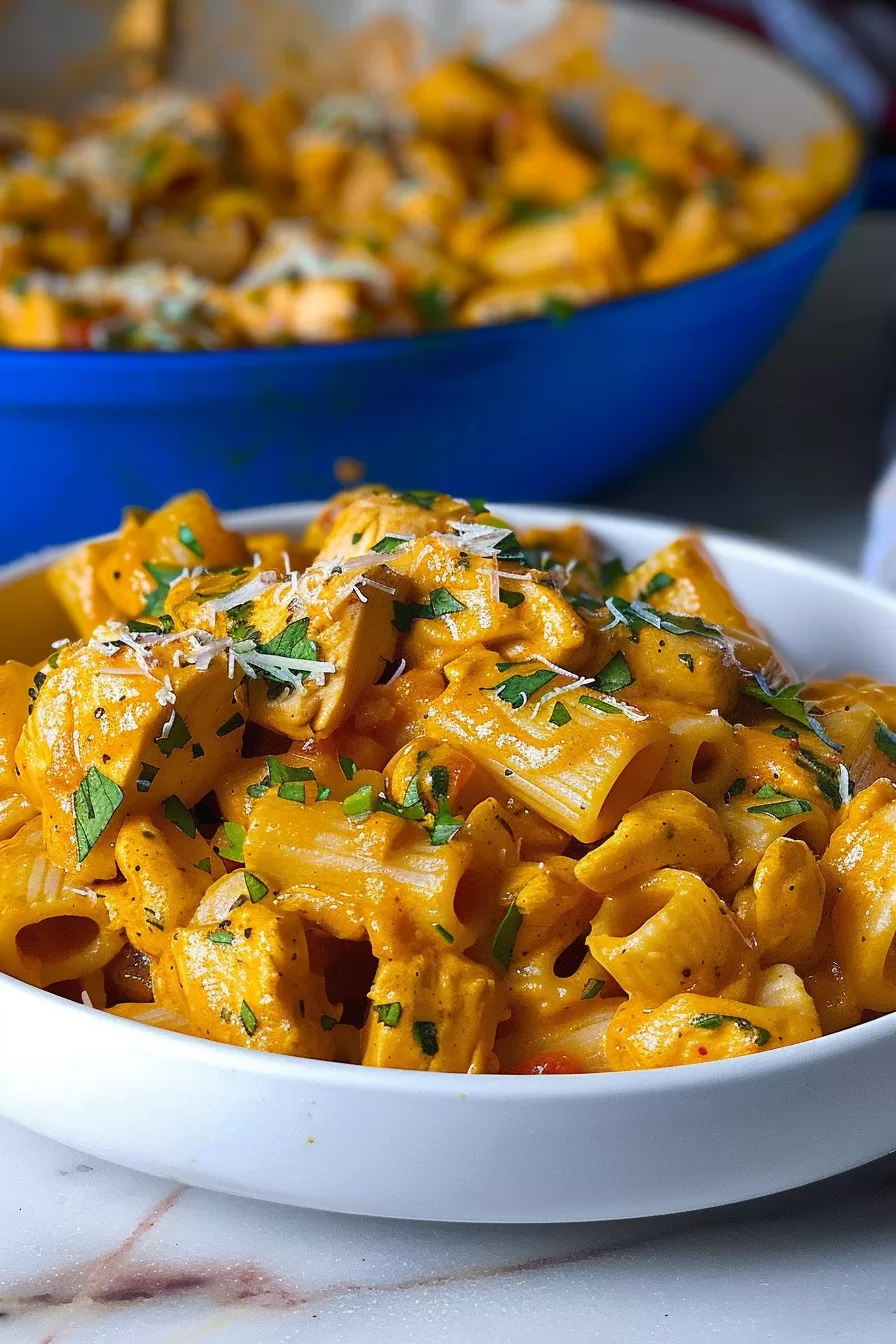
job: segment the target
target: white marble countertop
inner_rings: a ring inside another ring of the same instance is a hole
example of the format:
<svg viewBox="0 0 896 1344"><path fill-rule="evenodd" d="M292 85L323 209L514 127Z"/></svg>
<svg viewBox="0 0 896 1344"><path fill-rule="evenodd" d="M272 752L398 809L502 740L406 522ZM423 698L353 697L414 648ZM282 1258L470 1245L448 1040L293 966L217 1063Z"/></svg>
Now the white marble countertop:
<svg viewBox="0 0 896 1344"><path fill-rule="evenodd" d="M625 1344L673 1344L720 1339L729 1344L816 1344L821 1340L891 1344L896 1333L896 1164L894 1158L801 1192L713 1214L572 1227L480 1228L361 1219L278 1207L190 1189L124 1171L0 1123L3 1179L0 1189L0 1339L9 1344L378 1344L481 1344L512 1339L517 1344L613 1339Z"/></svg>
<svg viewBox="0 0 896 1344"><path fill-rule="evenodd" d="M0 1342L14 1344L417 1344L615 1340L622 1344L673 1344L721 1340L728 1344L892 1344L896 1337L896 1157L805 1191L711 1214L579 1227L483 1228L364 1220L266 1205L180 1187L110 1166L0 1122ZM755 377L692 443L633 482L604 495L600 503L749 531L853 565L858 555L868 490L877 473L881 416L896 383L896 356L885 340L896 276L896 221L870 218L855 227L792 331ZM762 1143L762 1117L756 1116L756 1142Z"/></svg>

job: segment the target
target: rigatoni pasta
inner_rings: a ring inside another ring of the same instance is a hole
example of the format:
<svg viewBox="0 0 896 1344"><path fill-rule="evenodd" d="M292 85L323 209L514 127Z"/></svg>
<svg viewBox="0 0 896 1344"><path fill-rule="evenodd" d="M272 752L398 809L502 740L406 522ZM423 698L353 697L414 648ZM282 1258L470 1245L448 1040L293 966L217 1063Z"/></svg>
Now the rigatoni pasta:
<svg viewBox="0 0 896 1344"><path fill-rule="evenodd" d="M184 495L151 514L130 510L117 537L83 546L54 563L46 577L72 621L37 667L7 662L0 675L0 970L129 1020L233 1045L355 1065L453 1072L602 1072L728 1059L810 1039L896 1008L896 690L856 677L803 687L730 592L698 538L685 537L629 571L582 529L516 531L481 502L372 486L337 495L299 538L230 533L203 495Z"/></svg>

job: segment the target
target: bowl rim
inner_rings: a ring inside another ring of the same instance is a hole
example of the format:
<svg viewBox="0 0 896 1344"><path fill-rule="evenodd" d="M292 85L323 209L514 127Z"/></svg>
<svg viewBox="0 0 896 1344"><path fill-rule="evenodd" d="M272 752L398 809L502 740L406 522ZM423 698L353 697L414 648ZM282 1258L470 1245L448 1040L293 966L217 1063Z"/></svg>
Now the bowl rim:
<svg viewBox="0 0 896 1344"><path fill-rule="evenodd" d="M808 1041L741 1058L713 1061L695 1066L664 1066L655 1069L568 1075L464 1074L379 1068L263 1052L175 1032L95 1010L54 995L0 971L0 1003L6 997L13 1012L20 996L23 1015L30 1015L30 1008L81 1014L82 1031L97 1032L139 1029L146 1048L164 1053L174 1049L185 1063L191 1058L223 1071L267 1078L412 1095L438 1094L485 1102L506 1099L569 1099L590 1100L633 1093L651 1095L688 1088L716 1087L727 1081L747 1081L770 1070L807 1067L836 1059L841 1053L896 1037L896 1012ZM711 548L723 548L730 558L749 561L826 584L831 590L878 604L882 614L896 619L896 594L878 588L843 567L794 550L726 530L698 527L667 518L569 505L497 504L490 506L496 515L512 520L515 512L528 513L547 525L570 521L570 514L599 536L601 528L645 528L668 532L698 532ZM247 532L286 524L291 514L296 526L306 520L322 505L315 501L298 501L223 514L224 521ZM0 566L0 588L44 569L49 562L83 542L51 547ZM96 1036L96 1049L102 1048L101 1036Z"/></svg>
<svg viewBox="0 0 896 1344"><path fill-rule="evenodd" d="M583 305L569 316L581 319L651 304L657 306L680 295L707 293L729 276L749 279L756 271L785 263L811 246L816 233L824 234L842 212L844 225L860 207L867 193L872 150L870 139L843 96L814 71L750 33L708 15L669 8L656 0L611 0L614 6L643 12L682 28L711 30L721 41L749 50L788 75L792 81L811 88L832 107L843 124L841 130L854 132L861 144L852 178L824 210L781 240L714 271L658 287ZM139 360L144 367L176 361L181 368L225 357L241 365L287 363L302 359L310 362L315 355L371 358L409 347L456 344L463 340L493 340L497 332L539 330L559 321L546 313L475 327L374 336L334 342L300 342L269 346L242 345L214 350L141 351L37 349L0 345L0 366L14 362L60 360L79 365L98 356L105 362Z"/></svg>

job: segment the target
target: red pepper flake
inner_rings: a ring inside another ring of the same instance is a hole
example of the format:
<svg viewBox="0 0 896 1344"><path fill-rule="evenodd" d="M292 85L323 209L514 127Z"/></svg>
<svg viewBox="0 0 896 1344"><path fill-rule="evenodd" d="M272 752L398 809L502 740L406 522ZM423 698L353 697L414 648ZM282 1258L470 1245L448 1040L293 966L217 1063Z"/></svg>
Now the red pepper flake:
<svg viewBox="0 0 896 1344"><path fill-rule="evenodd" d="M698 1054L705 1057L708 1053L708 1048L702 1045L698 1047Z"/></svg>

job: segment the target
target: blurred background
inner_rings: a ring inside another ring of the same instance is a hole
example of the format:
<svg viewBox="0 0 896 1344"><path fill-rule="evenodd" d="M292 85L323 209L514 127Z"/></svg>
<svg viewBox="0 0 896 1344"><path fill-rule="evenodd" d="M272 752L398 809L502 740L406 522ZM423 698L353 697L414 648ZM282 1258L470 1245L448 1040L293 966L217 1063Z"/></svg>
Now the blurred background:
<svg viewBox="0 0 896 1344"><path fill-rule="evenodd" d="M530 305L500 315L531 321L426 321L417 300L442 294L424 275L409 326L352 331L355 340L271 339L269 348L127 347L104 334L61 350L62 339L4 337L3 321L36 287L43 296L61 292L57 279L24 280L3 255L18 247L13 178L30 170L28 153L0 119L0 292L0 346L0 440L11 506L0 542L0 558L112 527L125 503L156 504L177 490L201 485L225 508L317 496L364 478L506 499L578 501L676 517L766 536L855 566L861 552L871 492L885 462L894 366L892 319L896 269L896 97L896 5L878 0L734 0L657 4L573 5L583 45L599 43L613 63L734 134L752 152L844 123L843 105L866 138L867 166L814 215L737 265L696 267L678 284L599 303L555 298L557 282ZM205 0L7 0L0 4L0 107L70 116L161 80L192 91L292 86L303 99L327 32L390 7L373 1ZM563 8L551 0L408 0L394 8L450 48L477 29L489 54L551 28ZM699 188L718 205L730 185L709 174ZM555 204L536 195L524 203L535 221ZM581 24L585 9L606 19L605 29Z"/></svg>

